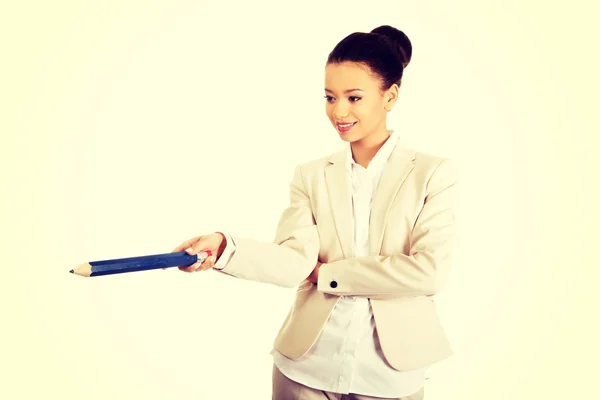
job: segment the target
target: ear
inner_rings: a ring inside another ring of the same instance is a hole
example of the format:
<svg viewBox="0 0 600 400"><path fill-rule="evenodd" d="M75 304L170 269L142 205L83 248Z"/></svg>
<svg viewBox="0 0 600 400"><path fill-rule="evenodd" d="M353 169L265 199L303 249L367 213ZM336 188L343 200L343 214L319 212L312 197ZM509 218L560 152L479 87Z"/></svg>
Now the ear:
<svg viewBox="0 0 600 400"><path fill-rule="evenodd" d="M384 107L387 112L391 111L393 108L398 98L399 87L398 84L394 83L384 94Z"/></svg>

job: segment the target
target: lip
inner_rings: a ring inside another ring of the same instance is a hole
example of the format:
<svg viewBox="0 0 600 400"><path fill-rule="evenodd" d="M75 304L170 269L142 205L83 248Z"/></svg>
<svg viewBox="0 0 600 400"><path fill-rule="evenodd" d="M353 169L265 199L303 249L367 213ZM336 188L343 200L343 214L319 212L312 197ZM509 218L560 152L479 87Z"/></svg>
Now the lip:
<svg viewBox="0 0 600 400"><path fill-rule="evenodd" d="M352 124L346 127L342 127L341 125L346 125L350 124L350 123L346 123L336 122L335 124L338 131L338 132L343 133L345 133L349 131L355 126L357 122L356 121L352 123L351 123Z"/></svg>

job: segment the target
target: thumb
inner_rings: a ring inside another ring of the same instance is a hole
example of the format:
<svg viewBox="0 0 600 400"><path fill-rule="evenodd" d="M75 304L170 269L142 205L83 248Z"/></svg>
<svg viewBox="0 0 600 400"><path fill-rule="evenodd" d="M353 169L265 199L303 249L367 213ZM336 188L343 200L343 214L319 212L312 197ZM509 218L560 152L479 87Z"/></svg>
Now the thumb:
<svg viewBox="0 0 600 400"><path fill-rule="evenodd" d="M203 236L204 237L200 237L198 241L186 249L185 252L191 255L193 255L197 254L202 251L205 251L209 246L209 244L207 238Z"/></svg>

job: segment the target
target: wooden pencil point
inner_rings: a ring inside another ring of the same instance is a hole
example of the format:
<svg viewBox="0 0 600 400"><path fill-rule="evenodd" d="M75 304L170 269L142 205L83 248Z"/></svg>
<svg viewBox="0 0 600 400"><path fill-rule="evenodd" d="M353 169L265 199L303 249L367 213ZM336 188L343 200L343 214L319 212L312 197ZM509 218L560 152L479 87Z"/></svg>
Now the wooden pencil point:
<svg viewBox="0 0 600 400"><path fill-rule="evenodd" d="M90 277L92 270L92 266L88 263L84 263L75 268L71 271L75 274L86 277Z"/></svg>

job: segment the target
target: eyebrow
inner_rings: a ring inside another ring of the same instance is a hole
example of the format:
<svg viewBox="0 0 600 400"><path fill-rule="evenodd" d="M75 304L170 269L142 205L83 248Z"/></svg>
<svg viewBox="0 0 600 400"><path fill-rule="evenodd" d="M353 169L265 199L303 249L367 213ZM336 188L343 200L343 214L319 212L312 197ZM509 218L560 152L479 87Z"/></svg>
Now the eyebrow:
<svg viewBox="0 0 600 400"><path fill-rule="evenodd" d="M350 89L343 92L345 93L349 93L355 91L363 91L362 89L354 88L356 89ZM325 87L325 91L331 93L332 93L334 92L330 90L326 88Z"/></svg>

